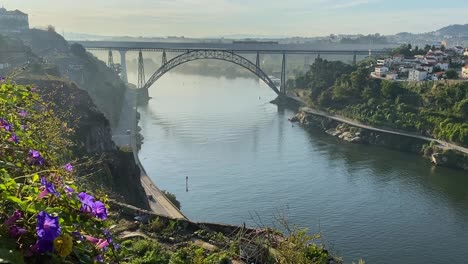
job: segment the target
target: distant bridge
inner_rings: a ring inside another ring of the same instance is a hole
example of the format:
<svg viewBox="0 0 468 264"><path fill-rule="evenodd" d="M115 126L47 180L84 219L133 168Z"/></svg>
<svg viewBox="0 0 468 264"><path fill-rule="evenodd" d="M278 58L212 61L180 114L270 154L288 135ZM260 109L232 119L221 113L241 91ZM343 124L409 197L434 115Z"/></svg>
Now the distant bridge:
<svg viewBox="0 0 468 264"><path fill-rule="evenodd" d="M195 60L204 59L213 59L226 61L234 63L248 70L259 77L263 81L275 92L279 95L284 95L286 92L286 59L288 54L298 54L307 55L312 54L319 55L352 55L354 65L358 55L362 56L381 55L389 54L390 50L383 47L379 49L351 49L352 47L344 45L321 49L313 48L311 44L294 44L258 43L253 42L245 43L219 43L215 42L185 43L145 42L90 41L69 41L72 43L76 43L80 44L88 50L104 50L108 51L108 66L113 67L113 59L112 50L120 52L121 66L121 78L127 83L126 56L127 51L139 51L138 83L138 87L147 91L162 75L174 68L184 63ZM260 67L260 54L282 54L281 84L279 88ZM142 51L162 52L162 65L146 82L145 78ZM256 61L255 63L240 55L243 54L256 54ZM176 52L181 54L169 60L167 58L167 52Z"/></svg>

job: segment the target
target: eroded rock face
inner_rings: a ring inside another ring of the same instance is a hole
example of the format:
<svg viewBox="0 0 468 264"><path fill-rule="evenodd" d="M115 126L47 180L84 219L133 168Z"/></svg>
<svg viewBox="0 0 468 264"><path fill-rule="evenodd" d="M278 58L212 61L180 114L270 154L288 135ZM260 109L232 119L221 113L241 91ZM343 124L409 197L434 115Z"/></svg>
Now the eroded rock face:
<svg viewBox="0 0 468 264"><path fill-rule="evenodd" d="M431 161L436 165L444 165L448 163L448 158L444 155L441 153L433 153L431 156Z"/></svg>
<svg viewBox="0 0 468 264"><path fill-rule="evenodd" d="M74 134L72 139L76 144L73 150L75 158L90 157L99 162L93 166L93 172L86 171L86 173L92 173L98 178L99 184L103 184L118 196L117 198L138 207L148 209L149 207L146 195L140 181L140 170L133 157L132 153L119 150L114 143L112 139L112 135L109 122L101 112L97 108L86 91L78 88L74 83L70 83L66 81L54 80L18 79L15 81L20 84L36 84L41 95L47 101L51 101L55 103L56 112L67 112L65 120L69 124L73 124Z"/></svg>

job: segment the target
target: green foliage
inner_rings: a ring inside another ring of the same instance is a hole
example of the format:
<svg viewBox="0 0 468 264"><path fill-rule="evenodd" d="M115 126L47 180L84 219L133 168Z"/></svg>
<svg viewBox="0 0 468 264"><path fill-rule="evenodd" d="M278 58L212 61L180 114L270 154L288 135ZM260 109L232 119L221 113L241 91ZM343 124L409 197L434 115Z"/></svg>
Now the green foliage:
<svg viewBox="0 0 468 264"><path fill-rule="evenodd" d="M168 263L170 257L169 253L165 251L162 245L155 241L149 240L128 240L121 244L121 249L119 253L119 259L123 260L123 263L140 264L159 264Z"/></svg>
<svg viewBox="0 0 468 264"><path fill-rule="evenodd" d="M458 79L459 76L458 75L457 71L453 69L450 69L446 71L445 74L447 78L448 79Z"/></svg>
<svg viewBox="0 0 468 264"><path fill-rule="evenodd" d="M327 263L329 256L328 252L321 247L311 242L317 240L320 236L312 236L307 234L307 230L303 229L301 230L294 230L287 239L280 242L276 250L277 254L275 263L284 264L308 264L312 263L316 264Z"/></svg>
<svg viewBox="0 0 468 264"><path fill-rule="evenodd" d="M307 87L311 89L311 96L313 100L317 99L320 94L335 83L335 80L344 74L350 73L354 68L347 64L341 62L333 61L328 61L317 57L313 65L311 65L310 70L304 75L299 75L296 79L296 83L297 87Z"/></svg>
<svg viewBox="0 0 468 264"><path fill-rule="evenodd" d="M309 86L312 94L311 99L313 104L318 107L326 108L330 111L337 111L343 115L373 125L391 127L416 132L468 146L468 82L423 82L415 84L407 82L399 82L373 79L369 77L369 70L365 65L361 65L354 71L350 73L344 73L337 77L337 66L333 67L328 63L318 59L309 72L300 77L302 82L308 82L302 86ZM334 83L330 84L332 79L337 79ZM404 49L412 48L405 45Z"/></svg>
<svg viewBox="0 0 468 264"><path fill-rule="evenodd" d="M104 253L93 244L87 241L82 241L78 235L71 241L72 233L76 231L82 234L105 239L103 231L106 223L89 214L80 211L81 203L77 196L78 185L76 181L75 170L63 166L69 162L72 143L69 139L73 131L54 111L51 103L43 101L34 88L18 85L10 82L0 83L0 115L2 119L0 127L0 229L1 245L11 245L3 248L10 248L13 252L9 255L2 251L0 253L0 258L14 259L13 263L21 263L19 255L28 255L28 262L35 262L36 257L45 261L56 258L64 260L79 259L85 261L86 257L98 255ZM53 216L58 217L62 235L54 240L54 254L44 255L33 252L25 253L40 239L37 234L38 216L39 212L45 212ZM21 212L21 216L9 223L5 220L12 216L15 211ZM25 231L17 235L12 232L12 227L20 228ZM66 247L56 245L67 245L73 249L73 253L62 251ZM104 202L106 197L95 197ZM48 184L53 184L55 190L50 189ZM38 153L39 157L33 155L34 150ZM74 189L71 194L68 188ZM42 180L47 180L46 185ZM111 257L110 253L105 258Z"/></svg>
<svg viewBox="0 0 468 264"><path fill-rule="evenodd" d="M128 240L122 243L122 249L119 253L119 257L123 260L123 263L136 264L226 264L230 263L230 255L226 252L210 252L200 247L190 244L190 243L173 251L165 247L156 241L139 239L140 240Z"/></svg>
<svg viewBox="0 0 468 264"><path fill-rule="evenodd" d="M414 47L414 50L411 44L404 44L399 47L395 48L392 52L393 55L399 54L403 55L408 58L417 55L422 55L427 53L431 48L431 46L427 45L423 48L425 49L421 49L417 46Z"/></svg>
<svg viewBox="0 0 468 264"><path fill-rule="evenodd" d="M83 58L86 56L86 52L85 48L81 45L77 43L75 43L70 46L70 50L74 55L78 57Z"/></svg>
<svg viewBox="0 0 468 264"><path fill-rule="evenodd" d="M352 39L350 38L346 38L346 37L341 40L340 43L345 44L367 44L371 43L376 44L387 44L388 42L387 37L383 36L378 33L374 34L370 34L366 36L360 36L356 38Z"/></svg>
<svg viewBox="0 0 468 264"><path fill-rule="evenodd" d="M173 194L165 190L160 191L170 200L172 204L174 204L179 210L181 207L180 203L177 199L175 195L176 194Z"/></svg>

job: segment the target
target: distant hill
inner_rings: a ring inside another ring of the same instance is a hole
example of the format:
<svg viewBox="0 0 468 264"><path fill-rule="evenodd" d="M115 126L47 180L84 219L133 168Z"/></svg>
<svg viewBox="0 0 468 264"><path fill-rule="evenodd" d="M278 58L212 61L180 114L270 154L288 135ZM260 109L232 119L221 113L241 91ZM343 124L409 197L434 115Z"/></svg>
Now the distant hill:
<svg viewBox="0 0 468 264"><path fill-rule="evenodd" d="M460 35L463 36L468 36L468 24L462 25L461 25L455 24L457 25L452 25L444 27L436 31L436 33L438 33L441 35L456 36Z"/></svg>

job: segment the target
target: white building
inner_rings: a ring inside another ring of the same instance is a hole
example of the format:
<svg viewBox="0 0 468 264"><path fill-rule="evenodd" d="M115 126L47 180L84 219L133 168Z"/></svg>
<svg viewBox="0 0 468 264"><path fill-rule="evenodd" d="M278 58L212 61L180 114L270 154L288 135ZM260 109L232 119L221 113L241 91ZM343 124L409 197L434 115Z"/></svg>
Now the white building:
<svg viewBox="0 0 468 264"><path fill-rule="evenodd" d="M426 79L427 77L427 72L422 70L414 69L409 71L408 81L422 81Z"/></svg>
<svg viewBox="0 0 468 264"><path fill-rule="evenodd" d="M29 28L28 15L18 10L11 11L7 11L4 7L0 8L0 34L22 33L27 31Z"/></svg>
<svg viewBox="0 0 468 264"><path fill-rule="evenodd" d="M400 63L404 60L404 56L400 54L395 54L393 57L393 61L396 63Z"/></svg>
<svg viewBox="0 0 468 264"><path fill-rule="evenodd" d="M378 59L377 61L377 65L380 66L390 67L392 63L392 60L388 58L384 58L386 59Z"/></svg>
<svg viewBox="0 0 468 264"><path fill-rule="evenodd" d="M466 49L465 50L463 54L465 57L468 57L468 48Z"/></svg>
<svg viewBox="0 0 468 264"><path fill-rule="evenodd" d="M468 65L464 65L466 66L462 67L461 77L465 79L468 79Z"/></svg>
<svg viewBox="0 0 468 264"><path fill-rule="evenodd" d="M8 63L0 63L0 70L7 69L11 67L12 66Z"/></svg>
<svg viewBox="0 0 468 264"><path fill-rule="evenodd" d="M447 63L438 63L434 66L438 67L443 71L447 71L449 68L449 64Z"/></svg>
<svg viewBox="0 0 468 264"><path fill-rule="evenodd" d="M456 46L452 48L459 54L463 54L465 49L461 46Z"/></svg>
<svg viewBox="0 0 468 264"><path fill-rule="evenodd" d="M425 71L430 73L433 72L433 66L430 64L422 64L417 67L417 68Z"/></svg>
<svg viewBox="0 0 468 264"><path fill-rule="evenodd" d="M398 73L394 72L388 72L386 75L386 79L389 80L397 80L398 76Z"/></svg>
<svg viewBox="0 0 468 264"><path fill-rule="evenodd" d="M375 70L375 75L379 76L383 76L386 75L389 69L386 67L376 67Z"/></svg>

